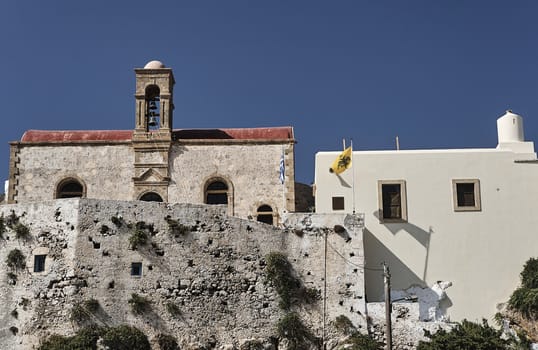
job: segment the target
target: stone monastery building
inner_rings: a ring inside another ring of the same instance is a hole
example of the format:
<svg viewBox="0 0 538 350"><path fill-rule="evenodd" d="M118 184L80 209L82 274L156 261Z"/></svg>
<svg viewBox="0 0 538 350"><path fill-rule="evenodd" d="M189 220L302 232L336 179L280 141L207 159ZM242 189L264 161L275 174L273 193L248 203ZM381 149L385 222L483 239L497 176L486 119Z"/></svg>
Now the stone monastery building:
<svg viewBox="0 0 538 350"><path fill-rule="evenodd" d="M134 130L64 131L28 130L19 141L11 143L9 180L7 198L7 203L27 203L57 198L82 197L101 199L134 200L215 204L227 204L229 215L254 218L267 223L279 224L283 213L295 211L294 176L294 135L292 127L224 129L173 129L173 90L175 81L172 70L158 61L151 61L141 69L135 69L136 78Z"/></svg>
<svg viewBox="0 0 538 350"><path fill-rule="evenodd" d="M497 304L506 302L519 283L519 275L524 263L538 251L536 235L538 198L538 161L533 142L525 141L522 117L509 111L497 120L498 144L496 148L472 149L367 151L351 151L352 167L338 175L328 170L341 152L317 152L315 169L315 212L300 224L321 222L320 227L338 226L347 219L361 215L361 224L354 239L339 244L354 251L329 261L337 272L356 265L346 276L356 279L354 296L334 309L338 311L354 302L354 310L365 309L365 303L384 300L384 281L379 270L383 262L391 268L393 299L418 294L421 319L477 320L495 315ZM58 198L83 197L98 199L157 201L173 203L225 204L228 215L278 225L293 222L293 212L305 211L307 195L298 193L304 189L294 181L294 135L292 127L228 129L173 129L173 72L158 61L150 61L143 69L135 69L136 78L134 130L68 131L27 131L19 141L11 143L7 202L25 204ZM340 281L332 280L335 295L347 295ZM322 249L314 249L303 256L320 258L312 266L321 261ZM347 264L343 256L355 257L360 263ZM436 289L439 285L448 286L440 295Z"/></svg>

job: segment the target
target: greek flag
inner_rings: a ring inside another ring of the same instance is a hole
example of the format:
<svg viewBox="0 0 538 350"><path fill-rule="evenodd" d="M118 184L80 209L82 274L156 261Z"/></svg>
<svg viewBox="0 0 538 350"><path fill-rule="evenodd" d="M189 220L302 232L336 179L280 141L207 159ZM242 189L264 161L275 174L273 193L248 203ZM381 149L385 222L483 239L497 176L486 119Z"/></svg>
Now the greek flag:
<svg viewBox="0 0 538 350"><path fill-rule="evenodd" d="M285 176L285 168L284 157L284 153L282 153L280 160L280 170L279 177L281 184L284 184Z"/></svg>

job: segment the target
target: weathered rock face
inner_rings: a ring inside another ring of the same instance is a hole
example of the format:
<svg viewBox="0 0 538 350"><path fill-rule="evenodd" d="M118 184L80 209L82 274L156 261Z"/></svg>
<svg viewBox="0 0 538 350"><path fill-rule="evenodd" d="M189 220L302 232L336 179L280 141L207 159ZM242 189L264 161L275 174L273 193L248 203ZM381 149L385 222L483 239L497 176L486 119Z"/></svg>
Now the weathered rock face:
<svg viewBox="0 0 538 350"><path fill-rule="evenodd" d="M128 324L141 329L155 345L157 335L162 333L174 336L182 348L250 348L256 344L268 349L278 344L276 325L284 313L279 307L279 297L271 283L266 280L266 255L276 251L284 253L292 264L294 273L305 287L326 296L325 312L322 300L309 303L295 299L293 308L314 335L321 338L326 324L342 313L364 330L366 325L364 313L362 236L356 222L345 216L289 215L286 230L225 215L226 207L215 206L91 200L87 199L67 199L31 204L2 205L0 209L6 230L1 240L0 261L0 343L10 349L27 349L39 343L40 339L52 333L68 335L88 323L110 326ZM23 254L26 268L6 267L7 256L16 248ZM80 304L95 300L99 305L90 312L80 312ZM21 225L30 228L26 237ZM132 310L137 305L143 310L138 313Z"/></svg>

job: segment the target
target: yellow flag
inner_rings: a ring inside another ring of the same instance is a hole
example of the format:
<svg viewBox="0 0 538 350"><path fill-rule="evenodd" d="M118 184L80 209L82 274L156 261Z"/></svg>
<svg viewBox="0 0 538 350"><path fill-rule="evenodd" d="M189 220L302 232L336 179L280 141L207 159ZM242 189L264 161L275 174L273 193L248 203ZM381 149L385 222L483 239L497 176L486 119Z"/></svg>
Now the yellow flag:
<svg viewBox="0 0 538 350"><path fill-rule="evenodd" d="M352 158L351 160L352 152L352 148L348 147L335 159L330 168L330 172L332 173L339 174L343 172L352 166Z"/></svg>

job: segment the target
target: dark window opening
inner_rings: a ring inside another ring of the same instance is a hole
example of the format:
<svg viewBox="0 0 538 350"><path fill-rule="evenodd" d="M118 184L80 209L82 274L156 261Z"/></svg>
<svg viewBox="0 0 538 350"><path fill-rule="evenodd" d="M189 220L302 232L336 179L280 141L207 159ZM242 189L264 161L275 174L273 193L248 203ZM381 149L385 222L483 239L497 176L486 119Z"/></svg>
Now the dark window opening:
<svg viewBox="0 0 538 350"><path fill-rule="evenodd" d="M160 129L161 117L160 90L157 85L151 85L146 88L145 98L146 102L146 109L147 131L152 131Z"/></svg>
<svg viewBox="0 0 538 350"><path fill-rule="evenodd" d="M456 183L457 199L457 207L473 207L476 205L475 196L475 183Z"/></svg>
<svg viewBox="0 0 538 350"><path fill-rule="evenodd" d="M142 263L138 262L131 264L131 276L141 276L142 274Z"/></svg>
<svg viewBox="0 0 538 350"><path fill-rule="evenodd" d="M158 194L154 192L148 192L141 196L140 199L141 201L156 202L163 202L163 201L162 197Z"/></svg>
<svg viewBox="0 0 538 350"><path fill-rule="evenodd" d="M345 206L344 205L344 197L332 197L332 209L335 210L344 210Z"/></svg>
<svg viewBox="0 0 538 350"><path fill-rule="evenodd" d="M57 194L57 198L72 198L83 197L83 193L84 193L82 184L81 184L77 181L73 179L62 182L58 187Z"/></svg>
<svg viewBox="0 0 538 350"><path fill-rule="evenodd" d="M273 212L272 208L268 205L263 205L258 208L257 213L257 221L260 222L271 225L273 225Z"/></svg>
<svg viewBox="0 0 538 350"><path fill-rule="evenodd" d="M34 272L41 272L45 271L45 265L46 255L35 255L34 258Z"/></svg>
<svg viewBox="0 0 538 350"><path fill-rule="evenodd" d="M224 182L220 181L215 181L208 185L206 191L206 204L228 204L228 186Z"/></svg>
<svg viewBox="0 0 538 350"><path fill-rule="evenodd" d="M401 190L401 184L382 184L382 203L383 219L402 219L402 213Z"/></svg>

